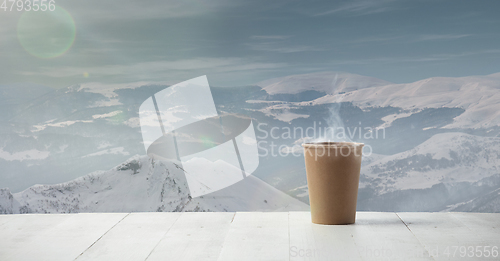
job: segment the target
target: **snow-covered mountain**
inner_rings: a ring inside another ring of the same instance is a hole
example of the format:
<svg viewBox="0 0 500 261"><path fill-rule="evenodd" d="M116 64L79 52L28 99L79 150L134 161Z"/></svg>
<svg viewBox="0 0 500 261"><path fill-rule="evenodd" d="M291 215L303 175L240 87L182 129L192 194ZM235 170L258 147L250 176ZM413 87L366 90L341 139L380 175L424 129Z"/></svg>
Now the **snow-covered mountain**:
<svg viewBox="0 0 500 261"><path fill-rule="evenodd" d="M341 92L348 92L371 87L385 86L392 83L380 79L342 72L318 72L320 73L315 73L295 75L272 79L260 82L256 84L262 87L269 95L282 94L295 94L307 91L315 91L327 94L333 94Z"/></svg>
<svg viewBox="0 0 500 261"><path fill-rule="evenodd" d="M469 212L479 212L496 213L500 213L500 188L497 189L483 195L474 198L470 200L455 204L448 207L445 211Z"/></svg>
<svg viewBox="0 0 500 261"><path fill-rule="evenodd" d="M362 173L365 179L361 182L360 187L368 186L379 187L381 193L412 189L425 189L441 183L460 182L474 182L500 173L500 137L482 137L459 133L441 133L436 135L413 149L393 155L387 156L363 167Z"/></svg>
<svg viewBox="0 0 500 261"><path fill-rule="evenodd" d="M414 211L423 210L432 211L447 210L452 206L472 199L484 197L500 187L500 137L483 137L470 135L462 133L442 133L436 135L413 149L393 155L387 156L363 167L360 189L371 196L365 198L360 201L360 207L367 209L394 209L404 211ZM496 202L489 202L480 211L495 212L499 210L500 205ZM471 207L469 211L475 210Z"/></svg>
<svg viewBox="0 0 500 261"><path fill-rule="evenodd" d="M364 164L361 170L360 187L360 193L358 199L358 209L365 210L406 211L426 211L459 210L491 212L498 212L500 205L498 201L498 189L500 185L500 137L482 137L459 133L442 133L436 135L413 149L393 155L387 156L376 155L375 160ZM303 186L292 191L297 197L307 197L307 186ZM473 202L482 202L481 208L477 207Z"/></svg>
<svg viewBox="0 0 500 261"><path fill-rule="evenodd" d="M369 160L364 160L361 175L362 179L359 197L359 209L393 211L433 211L450 210L496 212L500 209L497 190L500 186L499 151L500 133L500 73L490 75L453 78L437 77L406 84L395 84L376 81L371 84L361 84L347 88L345 82L362 82L367 78L357 75L348 75L349 81L343 79L347 74L331 72L291 76L269 80L260 85L274 100L250 100L251 104L266 104L257 111L293 127L308 122L318 122L332 116L327 113L320 113L333 107L347 128L370 127L374 130L384 130L385 137L377 139L364 139L356 136L354 140L370 145L377 154L371 155ZM279 177L268 181L307 203L307 191L302 168L292 174L288 180ZM281 97L302 95L306 99L289 101ZM290 180L302 180L298 186L292 186ZM311 95L313 90L324 94Z"/></svg>
<svg viewBox="0 0 500 261"><path fill-rule="evenodd" d="M260 165L252 175L307 204L307 188L303 158L300 154L300 143L310 134L290 131L296 128L327 127L334 113L346 129L358 131L350 139L370 145L373 154L363 160L362 180L359 198L360 209L373 210L437 211L442 210L481 211L499 211L498 195L494 191L499 188L497 140L500 136L500 74L454 78L437 77L406 84L395 84L370 77L340 72L323 72L288 76L268 80L253 86L211 88L218 113L238 113L252 116L259 145ZM28 94L20 99L16 88L0 86L0 101L7 102L1 115L0 158L0 203L9 213L28 205L20 195L42 195L45 187L62 185L29 186L35 184L73 184L75 178L97 170L107 170L126 161L132 155L145 155L137 114L140 103L155 93L169 86L161 84L139 83L116 85L92 83L55 90L26 85L21 89ZM99 198L107 198L106 190L102 188L94 196L59 198L48 205L36 205L38 210L56 211L50 204L63 204L65 212L77 206L90 211L123 211L118 207L104 204ZM163 205L158 202L152 205L131 205L139 211L155 211ZM383 131L383 136L377 138L357 134L377 133ZM278 154L284 151L299 151L299 156ZM147 200L139 191L129 197ZM165 207L165 211L172 210L181 205L180 201L173 204L174 208ZM166 166L165 171L175 171L175 166ZM118 200L110 200L121 206L126 206ZM150 166L141 158L142 166ZM82 198L92 198L94 202L88 202ZM147 185L141 191L150 189Z"/></svg>
<svg viewBox="0 0 500 261"><path fill-rule="evenodd" d="M141 137L138 116L138 108L141 102L155 92L167 87L147 84L139 85L130 85L82 84L60 89L30 85L24 85L19 88L12 88L8 86L0 86L0 99L2 108L0 129L2 133L0 137L0 188L8 187L17 192L36 184L48 183L53 184L71 180L97 170L107 170L125 161L132 155L145 153L141 141Z"/></svg>
<svg viewBox="0 0 500 261"><path fill-rule="evenodd" d="M21 192L11 194L8 189L0 189L0 214L23 213L64 213L87 212L144 212L159 211L163 212L194 211L273 211L308 210L308 205L274 188L256 177L251 176L231 186L216 192L195 198L191 198L183 169L173 162L156 162L148 157L134 156L124 163L108 171L92 173L69 182L52 185L35 185Z"/></svg>
<svg viewBox="0 0 500 261"><path fill-rule="evenodd" d="M483 76L472 76L455 78L445 77L434 77L407 84L385 84L375 81L373 85L362 84L357 87L346 88L342 81L338 84L337 90L314 100L311 104L305 102L296 105L303 106L310 105L327 104L334 102L351 102L361 108L380 107L394 107L401 108L403 113L419 111L426 108L462 108L466 112L454 118L453 122L443 128L487 128L500 126L500 112L498 108L500 101L500 73ZM296 89L279 88L272 84L263 88L273 93L279 91L289 91L289 93L296 93ZM301 85L315 86L316 82L312 81L306 83L299 81ZM354 77L354 85L366 78Z"/></svg>

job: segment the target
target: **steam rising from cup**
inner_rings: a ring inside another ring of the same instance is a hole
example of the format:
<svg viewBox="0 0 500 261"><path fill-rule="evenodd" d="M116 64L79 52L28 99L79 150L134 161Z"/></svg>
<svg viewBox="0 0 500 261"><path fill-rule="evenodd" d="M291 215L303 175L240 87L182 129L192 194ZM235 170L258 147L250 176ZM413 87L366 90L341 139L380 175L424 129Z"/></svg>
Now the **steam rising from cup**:
<svg viewBox="0 0 500 261"><path fill-rule="evenodd" d="M348 136L349 135L345 135L345 127L342 119L340 113L342 97L337 90L338 86L338 74L335 74L334 78L331 83L332 87L336 91L332 92L334 100L329 108L329 117L325 119L327 125L322 133L321 131L318 136L314 137L309 137L311 142L327 142L332 141L341 142L339 141L348 142L353 142ZM339 133L344 135L339 136Z"/></svg>

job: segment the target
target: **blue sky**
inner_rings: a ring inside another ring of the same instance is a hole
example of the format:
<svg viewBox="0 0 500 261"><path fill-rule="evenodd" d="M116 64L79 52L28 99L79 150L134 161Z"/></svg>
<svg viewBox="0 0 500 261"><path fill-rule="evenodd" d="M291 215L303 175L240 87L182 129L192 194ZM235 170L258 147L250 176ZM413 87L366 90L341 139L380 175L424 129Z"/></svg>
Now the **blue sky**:
<svg viewBox="0 0 500 261"><path fill-rule="evenodd" d="M66 10L73 18L76 35L69 49L54 58L41 58L26 50L21 43L23 38L21 21L30 21L23 12L0 10L0 51L0 85L29 82L58 88L85 82L118 83L142 81L173 83L206 74L213 86L236 86L252 84L266 79L293 74L323 71L342 71L370 76L397 83L408 82L436 76L454 76L483 75L500 72L500 1L426 0L312 1L276 0L232 1L228 0L136 1L59 0L55 3ZM39 46L57 41L60 36L45 23L39 22L33 25L42 36L29 39L34 42L41 38ZM60 22L70 27L74 24L64 19Z"/></svg>

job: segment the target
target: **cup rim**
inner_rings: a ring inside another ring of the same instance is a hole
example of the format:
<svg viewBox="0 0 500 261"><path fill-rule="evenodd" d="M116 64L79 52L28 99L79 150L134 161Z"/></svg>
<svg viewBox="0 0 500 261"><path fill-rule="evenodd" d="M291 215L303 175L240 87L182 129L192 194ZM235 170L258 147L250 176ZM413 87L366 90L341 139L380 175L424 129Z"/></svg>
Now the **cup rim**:
<svg viewBox="0 0 500 261"><path fill-rule="evenodd" d="M305 148L326 148L324 147L333 148L352 147L362 147L366 144L362 143L354 142L342 142L324 141L321 141L317 142L307 142L300 145Z"/></svg>

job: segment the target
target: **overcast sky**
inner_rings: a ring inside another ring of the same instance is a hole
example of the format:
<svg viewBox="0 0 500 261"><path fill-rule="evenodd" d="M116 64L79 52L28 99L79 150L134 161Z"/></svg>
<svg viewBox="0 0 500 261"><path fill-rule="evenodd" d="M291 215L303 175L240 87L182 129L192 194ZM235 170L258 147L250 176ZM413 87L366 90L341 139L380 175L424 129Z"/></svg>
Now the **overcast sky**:
<svg viewBox="0 0 500 261"><path fill-rule="evenodd" d="M44 44L57 42L57 37L69 37L63 30L54 29L56 25L37 20L22 12L0 10L0 85L23 82L29 82L58 88L85 82L117 83L143 81L174 83L206 74L212 86L236 86L252 84L270 78L294 74L323 71L341 71L371 76L398 83L409 82L435 76L456 76L483 75L500 72L500 1L430 0L426 1L402 0L327 1L261 0L236 1L232 0L166 0L148 1L126 0L115 1L79 0L55 0L56 4L68 12L71 17L58 19L69 29L74 22L76 35L68 50L52 58L40 57L36 52L43 52ZM32 37L25 35L34 31L41 34Z"/></svg>

